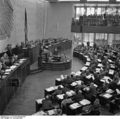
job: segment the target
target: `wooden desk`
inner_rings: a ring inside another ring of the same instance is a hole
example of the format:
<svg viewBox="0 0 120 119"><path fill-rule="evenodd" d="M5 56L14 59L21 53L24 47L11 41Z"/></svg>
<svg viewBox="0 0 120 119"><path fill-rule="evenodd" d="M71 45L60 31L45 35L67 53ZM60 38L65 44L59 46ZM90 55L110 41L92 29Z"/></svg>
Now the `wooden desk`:
<svg viewBox="0 0 120 119"><path fill-rule="evenodd" d="M29 57L30 61L30 64L32 64L37 61L39 56L40 44L37 44L37 45L30 48L25 48L23 49L24 55L25 57Z"/></svg>
<svg viewBox="0 0 120 119"><path fill-rule="evenodd" d="M42 64L46 70L59 71L70 69L71 67L72 60L66 60L68 61L60 62L43 62Z"/></svg>
<svg viewBox="0 0 120 119"><path fill-rule="evenodd" d="M2 79L0 79L0 114L2 114L6 106L13 95L16 91L18 87L19 86L13 86L12 83L13 79L18 79L19 81L19 85L20 87L29 73L30 67L29 63L30 65L30 63L28 59L27 59L23 61L23 63L22 61L20 65L16 66L16 68L15 68L11 71L10 72L8 75L4 75Z"/></svg>

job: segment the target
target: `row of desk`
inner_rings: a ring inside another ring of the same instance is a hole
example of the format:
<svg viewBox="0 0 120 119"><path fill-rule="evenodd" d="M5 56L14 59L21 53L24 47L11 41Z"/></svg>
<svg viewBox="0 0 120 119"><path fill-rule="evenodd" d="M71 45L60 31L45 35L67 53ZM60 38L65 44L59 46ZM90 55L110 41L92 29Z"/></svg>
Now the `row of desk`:
<svg viewBox="0 0 120 119"><path fill-rule="evenodd" d="M116 83L116 87L115 85L114 88L112 86L112 90L110 87L106 88L106 90L105 91L100 93L100 91L98 97L100 101L100 104L104 106L107 104L109 105L109 111L112 111L113 114L113 111L117 110L120 105L120 101L119 103L120 97L119 99L120 95L120 80ZM105 75L101 80L100 78L100 82L105 83L108 85L113 81L113 77L115 73L115 67L116 69L114 62L110 59L108 59L109 65L110 63L110 68L107 75ZM74 51L74 56L80 58L81 60L81 58L85 60L86 59L89 59L84 57L87 57L83 55L83 54L76 51ZM100 73L100 71L103 66L101 59L97 59L98 61L99 62L97 67L96 68L96 72L99 73ZM88 60L87 61L85 65L82 69L83 69L83 71L87 70L88 68L86 67L88 63ZM89 77L86 79L90 79ZM95 80L94 77L93 80ZM58 80L57 83L59 83ZM90 64L89 65L90 67ZM99 86L98 87L99 89Z"/></svg>
<svg viewBox="0 0 120 119"><path fill-rule="evenodd" d="M60 41L56 43L50 44L48 47L49 50L53 52L56 47L58 48L58 51L63 51L71 48L72 46L72 40L62 40L64 41Z"/></svg>
<svg viewBox="0 0 120 119"><path fill-rule="evenodd" d="M25 79L29 73L30 67L30 63L29 59L21 59L19 60L15 63L8 69L6 69L3 75L0 80L0 114L2 114L5 108L9 101L16 91L19 86L21 86Z"/></svg>

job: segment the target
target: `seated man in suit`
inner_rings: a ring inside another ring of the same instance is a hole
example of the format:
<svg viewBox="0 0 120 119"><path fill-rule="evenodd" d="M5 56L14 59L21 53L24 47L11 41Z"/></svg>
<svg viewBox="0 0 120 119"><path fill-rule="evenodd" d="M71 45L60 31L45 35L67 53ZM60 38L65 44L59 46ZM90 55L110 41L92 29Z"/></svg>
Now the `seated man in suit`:
<svg viewBox="0 0 120 119"><path fill-rule="evenodd" d="M68 104L72 104L73 102L73 100L72 99L67 97L67 95L64 95L64 99L61 103L62 112L65 113L67 112L67 106Z"/></svg>
<svg viewBox="0 0 120 119"><path fill-rule="evenodd" d="M1 56L1 61L3 65L8 66L12 65L11 64L10 60L7 54L8 53L4 53L2 57Z"/></svg>
<svg viewBox="0 0 120 119"><path fill-rule="evenodd" d="M91 83L89 87L90 87L90 92L95 98L97 95L97 91L95 85L94 87L94 83Z"/></svg>
<svg viewBox="0 0 120 119"><path fill-rule="evenodd" d="M67 76L62 82L63 85L67 87L75 80L69 76Z"/></svg>
<svg viewBox="0 0 120 119"><path fill-rule="evenodd" d="M83 98L84 100L84 95L83 95L81 90L77 90L76 93L76 94L72 99L73 101L78 102L82 100Z"/></svg>
<svg viewBox="0 0 120 119"><path fill-rule="evenodd" d="M90 87L88 87L84 89L84 94L85 98L89 100L89 102L90 100L92 104L93 104L96 98L93 94L93 92L91 92Z"/></svg>
<svg viewBox="0 0 120 119"><path fill-rule="evenodd" d="M51 99L51 97L47 95L45 98L46 99L42 101L42 108L41 109L45 111L52 109L53 109L53 105Z"/></svg>
<svg viewBox="0 0 120 119"><path fill-rule="evenodd" d="M11 58L13 55L12 47L11 44L8 44L7 47L7 52L6 52L9 57Z"/></svg>
<svg viewBox="0 0 120 119"><path fill-rule="evenodd" d="M52 93L52 99L55 100L56 96L63 93L62 88L59 86L58 85L58 89L53 92L55 93Z"/></svg>
<svg viewBox="0 0 120 119"><path fill-rule="evenodd" d="M100 104L99 99L96 99L91 107L91 110L90 114L93 115L100 115Z"/></svg>

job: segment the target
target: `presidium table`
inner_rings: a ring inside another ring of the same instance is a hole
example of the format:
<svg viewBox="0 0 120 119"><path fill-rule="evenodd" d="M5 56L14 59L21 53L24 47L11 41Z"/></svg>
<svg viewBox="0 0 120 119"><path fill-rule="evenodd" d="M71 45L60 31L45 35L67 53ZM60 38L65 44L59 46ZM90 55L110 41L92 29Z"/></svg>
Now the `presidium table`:
<svg viewBox="0 0 120 119"><path fill-rule="evenodd" d="M72 60L65 56L66 57L60 56L56 57L54 57L48 58L50 59L46 62L47 61L42 61L43 62L41 63L39 63L40 62L42 62L39 60L41 60L41 57L38 58L38 65L38 67L42 67L41 66L46 70L59 71L66 70L71 68Z"/></svg>
<svg viewBox="0 0 120 119"><path fill-rule="evenodd" d="M0 79L0 114L3 114L3 112L5 108L9 101L16 91L19 86L21 86L25 79L29 73L30 67L30 63L29 59L28 59L22 58L24 59L20 59L16 62L8 69L7 68L1 76Z"/></svg>

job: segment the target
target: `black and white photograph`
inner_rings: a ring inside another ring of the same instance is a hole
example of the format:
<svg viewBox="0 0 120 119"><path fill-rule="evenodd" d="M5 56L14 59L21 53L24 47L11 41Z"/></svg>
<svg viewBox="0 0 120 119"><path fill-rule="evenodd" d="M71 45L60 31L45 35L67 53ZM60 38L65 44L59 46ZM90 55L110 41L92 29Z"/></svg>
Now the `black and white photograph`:
<svg viewBox="0 0 120 119"><path fill-rule="evenodd" d="M119 118L120 112L120 0L0 0L0 119L28 119L33 118L37 119L44 118L79 118L87 119L100 118Z"/></svg>

